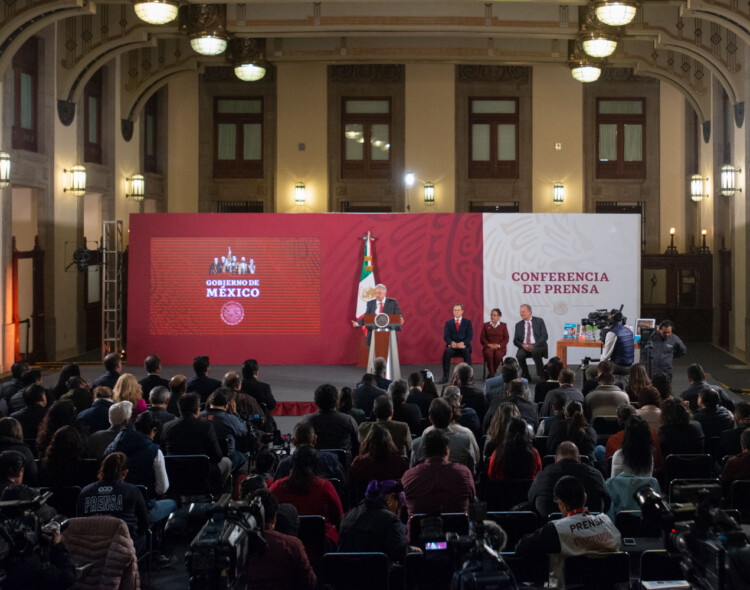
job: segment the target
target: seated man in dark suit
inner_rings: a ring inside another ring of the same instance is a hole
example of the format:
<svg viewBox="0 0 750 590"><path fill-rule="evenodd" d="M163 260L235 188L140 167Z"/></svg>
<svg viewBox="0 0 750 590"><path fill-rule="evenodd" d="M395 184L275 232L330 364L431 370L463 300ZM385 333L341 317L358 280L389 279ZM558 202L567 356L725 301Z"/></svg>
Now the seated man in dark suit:
<svg viewBox="0 0 750 590"><path fill-rule="evenodd" d="M372 416L372 412L375 399L376 399L387 392L376 385L377 381L375 374L365 373L362 378L361 384L354 390L353 395L356 407L363 410L369 420Z"/></svg>
<svg viewBox="0 0 750 590"><path fill-rule="evenodd" d="M560 386L548 392L544 400L534 400L538 402L544 401L541 412L541 415L545 417L551 415L551 400L553 395L558 392L562 393L565 397L565 402L573 400L584 404L584 395L579 389L575 388L575 373L572 369L565 368L560 371L558 375Z"/></svg>
<svg viewBox="0 0 750 590"><path fill-rule="evenodd" d="M24 361L14 362L11 368L11 373L12 377L9 381L4 382L0 391L0 410L4 415L8 415L8 404L12 396L23 388L22 376L29 368L28 363Z"/></svg>
<svg viewBox="0 0 750 590"><path fill-rule="evenodd" d="M458 386L463 399L463 404L473 409L476 413L481 424L485 416L488 406L487 399L482 390L475 386L473 369L470 364L462 363L456 367L452 384Z"/></svg>
<svg viewBox="0 0 750 590"><path fill-rule="evenodd" d="M220 474L222 486L231 473L232 463L230 459L222 456L221 449L213 425L209 422L199 420L200 404L200 399L197 393L187 393L177 400L181 418L165 423L162 430L161 446L165 449L167 455L207 455L212 465L212 469L217 470Z"/></svg>
<svg viewBox="0 0 750 590"><path fill-rule="evenodd" d="M110 425L108 417L109 408L113 403L113 391L107 387L100 386L94 389L93 393L94 399L91 407L81 411L78 415L78 419L84 423L88 428L89 435L98 431L108 429Z"/></svg>
<svg viewBox="0 0 750 590"><path fill-rule="evenodd" d="M92 389L98 386L105 386L113 389L119 378L122 365L120 354L116 352L113 352L106 355L103 362L106 372L93 381L91 384Z"/></svg>
<svg viewBox="0 0 750 590"><path fill-rule="evenodd" d="M259 363L254 359L250 359L243 362L242 373L242 380L241 391L253 397L260 404L265 404L269 412L276 407L276 401L272 393L270 385L258 380Z"/></svg>
<svg viewBox="0 0 750 590"><path fill-rule="evenodd" d="M448 379L450 362L451 358L458 356L464 359L464 362L471 366L471 343L473 335L471 321L463 318L464 307L462 303L456 302L453 307L453 311L454 319L447 321L444 330L444 339L446 346L443 355L442 363L443 367L443 376L440 382L447 383Z"/></svg>
<svg viewBox="0 0 750 590"><path fill-rule="evenodd" d="M210 363L209 356L196 356L193 362L193 366L196 376L188 381L187 388L188 393L194 392L198 394L202 403L205 403L209 395L217 389L221 387L221 382L208 376L210 372Z"/></svg>
<svg viewBox="0 0 750 590"><path fill-rule="evenodd" d="M36 439L39 425L46 414L47 408L46 390L42 386L32 385L23 390L23 397L26 404L25 408L14 413L10 416L14 418L21 424L23 431L23 437L25 440Z"/></svg>
<svg viewBox="0 0 750 590"><path fill-rule="evenodd" d="M160 378L161 365L160 358L156 355L148 355L144 361L144 367L147 373L147 377L139 381L145 398L148 398L150 393L153 388L158 386L169 387L169 381L161 377Z"/></svg>
<svg viewBox="0 0 750 590"><path fill-rule="evenodd" d="M151 416L157 426L157 430L153 440L158 445L161 440L161 436L164 424L176 419L176 416L166 410L170 400L170 390L166 387L158 386L151 389L149 396L150 406L147 411Z"/></svg>
<svg viewBox="0 0 750 590"><path fill-rule="evenodd" d="M524 303L520 308L521 320L515 326L513 343L518 349L516 356L521 368L522 376L530 381L530 376L526 362L530 356L533 360L536 367L538 382L546 381L546 376L543 361L548 355L548 349L547 345L548 335L544 319L537 317L532 317L532 310L530 305Z"/></svg>

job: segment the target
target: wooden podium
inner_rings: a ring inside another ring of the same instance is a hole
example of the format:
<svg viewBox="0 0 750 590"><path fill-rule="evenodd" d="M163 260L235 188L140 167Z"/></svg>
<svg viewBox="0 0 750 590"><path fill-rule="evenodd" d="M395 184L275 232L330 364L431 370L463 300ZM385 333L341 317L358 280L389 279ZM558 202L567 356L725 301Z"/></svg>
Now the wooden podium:
<svg viewBox="0 0 750 590"><path fill-rule="evenodd" d="M393 314L377 313L379 314L365 314L363 320L366 327L372 330L372 335L369 348L367 372L372 374L375 357L384 357L387 362L385 377L392 380L401 379L395 326L401 326L401 314Z"/></svg>

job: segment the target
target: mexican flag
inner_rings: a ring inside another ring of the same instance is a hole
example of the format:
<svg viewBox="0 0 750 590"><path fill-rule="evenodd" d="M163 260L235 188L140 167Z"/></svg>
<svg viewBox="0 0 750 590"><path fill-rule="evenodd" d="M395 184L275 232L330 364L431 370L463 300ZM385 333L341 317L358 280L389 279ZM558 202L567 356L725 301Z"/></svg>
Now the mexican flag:
<svg viewBox="0 0 750 590"><path fill-rule="evenodd" d="M365 242L364 254L360 277L357 294L356 313L357 320L361 319L365 313L367 302L375 297L375 287L376 283L374 273L374 267L371 248L373 240L369 231L367 236L363 238ZM362 331L367 331L364 327Z"/></svg>

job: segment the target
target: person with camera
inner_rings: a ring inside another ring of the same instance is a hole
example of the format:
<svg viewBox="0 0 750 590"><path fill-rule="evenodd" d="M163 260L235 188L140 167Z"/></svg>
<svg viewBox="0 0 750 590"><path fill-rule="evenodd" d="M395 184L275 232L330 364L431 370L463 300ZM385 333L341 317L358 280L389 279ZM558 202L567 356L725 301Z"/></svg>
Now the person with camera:
<svg viewBox="0 0 750 590"><path fill-rule="evenodd" d="M663 373L671 382L673 371L673 359L686 355L686 347L682 340L673 332L673 323L669 320L664 320L659 325L658 329L651 334L644 346L641 347L643 352L641 362L648 367L650 378Z"/></svg>
<svg viewBox="0 0 750 590"><path fill-rule="evenodd" d="M606 335L600 361L611 361L614 366L614 375L628 375L630 368L633 364L634 360L634 352L635 346L633 333L628 327L624 325L624 319L622 313L618 312L611 316L610 324L610 328ZM586 370L586 377L591 380L597 378L597 367L594 365L590 365Z"/></svg>

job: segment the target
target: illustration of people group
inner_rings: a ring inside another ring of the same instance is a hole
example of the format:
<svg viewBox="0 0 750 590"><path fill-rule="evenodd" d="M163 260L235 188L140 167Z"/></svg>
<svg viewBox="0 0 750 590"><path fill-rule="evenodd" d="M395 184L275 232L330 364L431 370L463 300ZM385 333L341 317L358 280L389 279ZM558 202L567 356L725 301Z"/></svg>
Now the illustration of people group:
<svg viewBox="0 0 750 590"><path fill-rule="evenodd" d="M239 262L237 256L232 254L231 247L228 247L228 252L226 256L214 257L213 262L210 266L209 271L211 275L223 273L241 275L255 273L255 266L253 257L246 260L244 256L240 257Z"/></svg>

